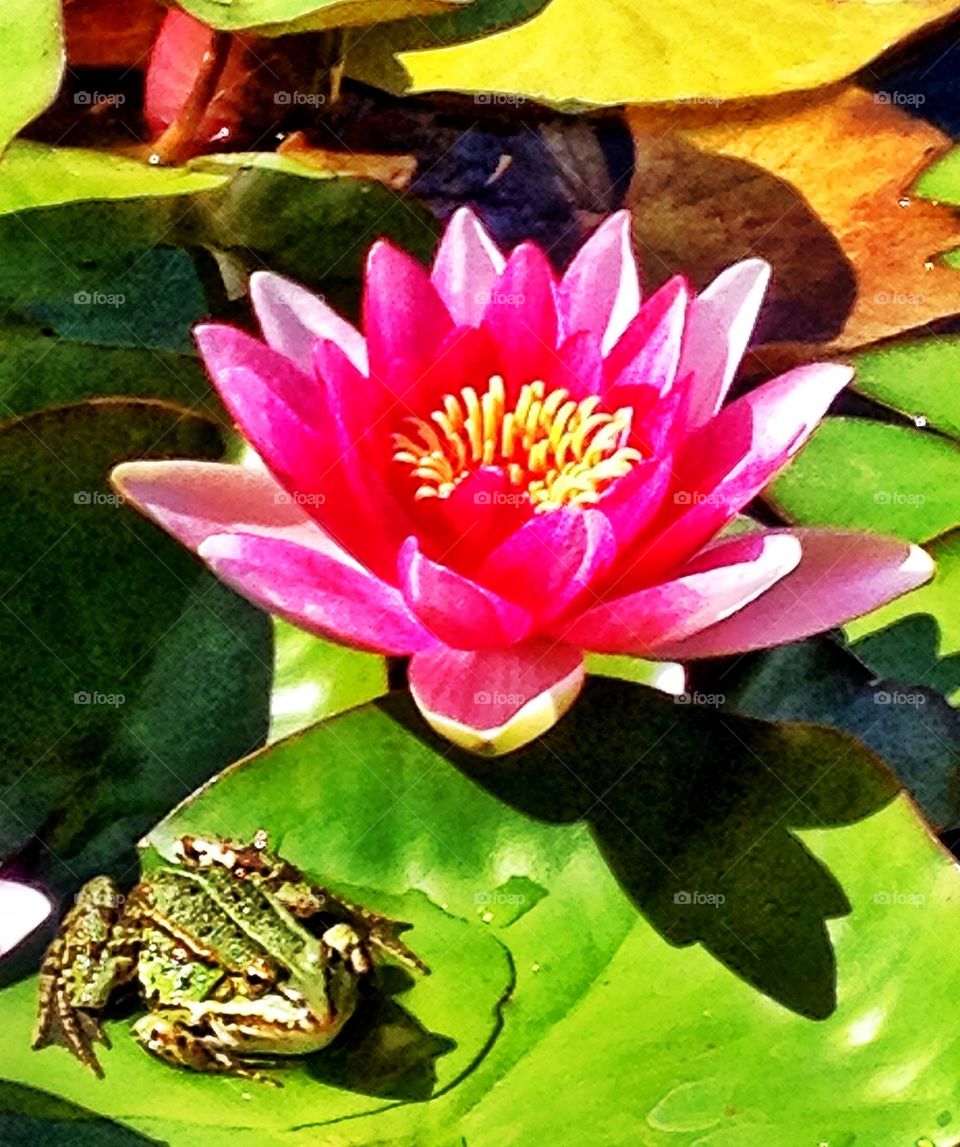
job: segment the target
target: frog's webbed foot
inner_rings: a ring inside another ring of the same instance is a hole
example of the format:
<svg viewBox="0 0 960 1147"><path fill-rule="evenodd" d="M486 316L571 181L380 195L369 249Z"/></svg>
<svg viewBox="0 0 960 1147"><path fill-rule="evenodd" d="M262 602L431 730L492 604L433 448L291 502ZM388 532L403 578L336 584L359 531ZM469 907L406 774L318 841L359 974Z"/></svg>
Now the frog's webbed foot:
<svg viewBox="0 0 960 1147"><path fill-rule="evenodd" d="M208 1037L201 1034L194 1028L194 1017L188 1012L172 1011L166 1014L150 1014L137 1021L132 1030L133 1036L146 1051L172 1066L199 1072L225 1074L277 1087L284 1086L281 1081L251 1067L249 1062L231 1054ZM263 1067L277 1066L270 1061L263 1060Z"/></svg>
<svg viewBox="0 0 960 1147"><path fill-rule="evenodd" d="M53 1045L62 1045L68 1048L78 1060L93 1071L98 1078L103 1078L103 1071L92 1046L98 1042L109 1047L109 1042L96 1016L89 1011L76 1007L71 1001L59 971L55 973L44 971L41 975L39 1012L32 1045L35 1051Z"/></svg>
<svg viewBox="0 0 960 1147"><path fill-rule="evenodd" d="M408 923L395 920L348 901L325 889L311 885L314 900L320 905L319 910L341 917L358 933L366 947L378 949L393 956L402 963L424 974L430 974L429 966L401 939L401 934L413 927ZM288 903L285 897L285 889L281 887L276 893L295 916L299 914L296 907L297 889L295 885L290 893L293 903Z"/></svg>
<svg viewBox="0 0 960 1147"><path fill-rule="evenodd" d="M361 909L358 923L365 934L367 944L393 956L402 963L426 975L430 975L430 968L401 938L400 933L410 929L412 925Z"/></svg>

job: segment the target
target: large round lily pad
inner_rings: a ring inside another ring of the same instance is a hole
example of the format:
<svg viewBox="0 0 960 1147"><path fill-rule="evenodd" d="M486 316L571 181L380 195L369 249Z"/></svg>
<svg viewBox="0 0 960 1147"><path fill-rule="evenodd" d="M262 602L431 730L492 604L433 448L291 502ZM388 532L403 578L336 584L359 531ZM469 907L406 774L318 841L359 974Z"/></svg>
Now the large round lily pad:
<svg viewBox="0 0 960 1147"><path fill-rule="evenodd" d="M681 706L636 685L595 681L569 718L531 750L493 764L461 757L427 734L407 701L395 697L344 714L242 762L174 813L150 838L162 852L182 830L247 833L268 826L281 850L311 871L415 922L408 939L435 965L435 973L391 997L413 1024L407 1031L435 1067L415 1090L380 1096L350 1068L348 1043L336 1065L295 1067L282 1093L231 1080L177 1074L133 1048L118 1025L104 1083L96 1083L61 1050L27 1051L34 987L29 981L0 995L0 1061L9 1079L60 1095L174 1147L200 1147L220 1135L243 1147L329 1143L497 1147L567 1141L671 1147L809 1147L810 1143L913 1143L925 1136L946 1147L960 1136L960 1041L954 1008L960 973L943 955L960 941L957 870L922 825L878 765L852 738L812 727L781 726ZM816 979L824 951L835 953L836 1002L816 1021L747 984L752 958L744 944L781 969L767 981L755 966L753 980L784 996L788 965ZM353 1038L365 1039L376 1026L361 1023Z"/></svg>

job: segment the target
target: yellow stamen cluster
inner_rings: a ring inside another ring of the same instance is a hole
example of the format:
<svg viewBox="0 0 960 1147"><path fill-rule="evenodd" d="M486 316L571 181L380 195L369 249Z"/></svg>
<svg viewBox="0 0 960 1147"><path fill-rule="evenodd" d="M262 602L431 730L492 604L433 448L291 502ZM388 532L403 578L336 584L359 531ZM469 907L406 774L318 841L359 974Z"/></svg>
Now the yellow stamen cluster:
<svg viewBox="0 0 960 1147"><path fill-rule="evenodd" d="M577 403L563 387L547 392L545 383L539 380L523 385L514 409L507 410L504 382L500 376L492 376L483 395L470 386L443 398L443 409L432 412L428 419L408 418L409 433L394 435L396 461L407 464L421 483L414 496L419 499L448 497L460 481L481 466L502 467L513 486L524 489L538 512L565 506L596 503L611 482L627 474L642 457L639 451L626 445L631 429L632 411L626 407L611 413L596 410L601 400L594 395Z"/></svg>

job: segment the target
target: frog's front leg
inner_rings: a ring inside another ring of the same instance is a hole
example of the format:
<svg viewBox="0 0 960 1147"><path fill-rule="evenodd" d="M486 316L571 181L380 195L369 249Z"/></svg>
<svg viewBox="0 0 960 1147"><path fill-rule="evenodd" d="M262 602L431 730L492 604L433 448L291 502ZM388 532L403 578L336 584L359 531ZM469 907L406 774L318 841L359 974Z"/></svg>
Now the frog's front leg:
<svg viewBox="0 0 960 1147"><path fill-rule="evenodd" d="M228 1074L281 1087L279 1081L251 1068L243 1058L228 1051L210 1035L200 1035L196 1029L196 1016L186 1009L169 1009L163 1012L147 1014L133 1025L132 1033L137 1042L147 1051L170 1065L199 1072Z"/></svg>
<svg viewBox="0 0 960 1147"><path fill-rule="evenodd" d="M403 963L425 974L429 974L430 970L423 960L402 941L400 934L412 926L382 915L345 899L325 888L311 884L289 882L279 885L273 892L293 915L306 918L323 911L343 919L346 924L359 935L362 945L355 945L351 953L354 968L360 975L370 970L369 963L363 966L365 948L372 947L391 954ZM344 925L335 925L328 932L337 933ZM335 941L330 946L340 947ZM324 939L331 942L326 933Z"/></svg>
<svg viewBox="0 0 960 1147"><path fill-rule="evenodd" d="M85 885L78 894L75 905L63 920L57 935L45 954L41 969L39 1009L33 1044L35 1050L57 1042L63 1044L83 1063L102 1078L102 1071L92 1046L94 1042L107 1042L94 1011L102 1009L115 989L133 976L135 959L126 933L120 925L124 910L124 900L113 881L101 876Z"/></svg>

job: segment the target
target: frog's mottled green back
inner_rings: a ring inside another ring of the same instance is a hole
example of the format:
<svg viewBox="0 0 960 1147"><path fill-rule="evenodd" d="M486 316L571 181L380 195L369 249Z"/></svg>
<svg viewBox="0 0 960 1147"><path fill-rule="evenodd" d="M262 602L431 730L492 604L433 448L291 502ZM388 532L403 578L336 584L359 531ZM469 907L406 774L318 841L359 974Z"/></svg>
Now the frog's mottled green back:
<svg viewBox="0 0 960 1147"><path fill-rule="evenodd" d="M137 972L145 997L149 1004L175 1004L186 1000L201 1001L208 999L223 981L227 973L224 967L199 960L184 961L178 949L182 947L180 941L158 927L147 927L142 930Z"/></svg>
<svg viewBox="0 0 960 1147"><path fill-rule="evenodd" d="M274 896L255 881L238 879L229 869L212 866L204 869L160 869L151 876L151 891L158 909L162 900L166 906L164 915L218 953L223 964L238 971L248 967L252 959L265 956L273 963L287 970L297 982L311 982L324 972L323 945L301 925Z"/></svg>
<svg viewBox="0 0 960 1147"><path fill-rule="evenodd" d="M217 965L234 972L243 973L253 962L263 958L265 951L234 920L205 886L199 875L184 869L162 868L151 873L146 885L155 922L161 926L168 925L174 933L195 942L197 949L209 951Z"/></svg>

